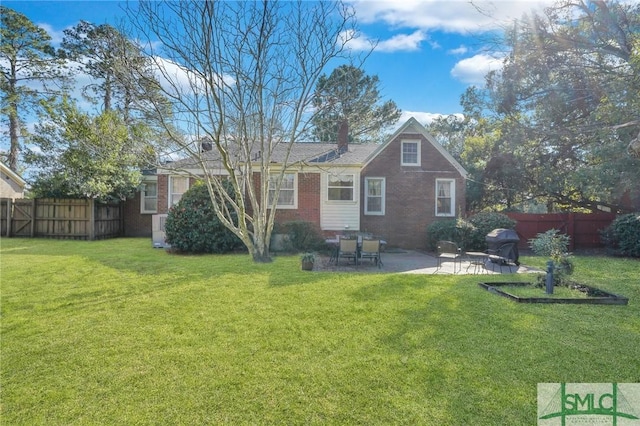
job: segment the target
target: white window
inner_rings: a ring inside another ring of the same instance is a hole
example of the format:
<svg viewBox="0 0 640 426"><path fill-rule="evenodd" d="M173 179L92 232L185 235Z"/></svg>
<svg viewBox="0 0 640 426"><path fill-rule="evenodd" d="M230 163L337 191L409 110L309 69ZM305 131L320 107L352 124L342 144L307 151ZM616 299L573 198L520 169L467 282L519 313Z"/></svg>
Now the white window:
<svg viewBox="0 0 640 426"><path fill-rule="evenodd" d="M328 175L328 201L354 201L354 175L350 174L345 175Z"/></svg>
<svg viewBox="0 0 640 426"><path fill-rule="evenodd" d="M143 178L142 184L142 188L140 192L141 204L141 213L144 214L157 213L157 203L158 199L157 186L157 177L153 176L148 176Z"/></svg>
<svg viewBox="0 0 640 426"><path fill-rule="evenodd" d="M297 183L296 174L292 173L284 173L283 179L277 202L277 208L285 208L293 209L297 208ZM275 193L277 176L270 176L269 183L269 205L272 204Z"/></svg>
<svg viewBox="0 0 640 426"><path fill-rule="evenodd" d="M420 166L420 161L421 157L420 152L420 140L408 140L406 141L402 141L402 146L401 165L406 166Z"/></svg>
<svg viewBox="0 0 640 426"><path fill-rule="evenodd" d="M455 180L449 179L436 179L436 216L455 216Z"/></svg>
<svg viewBox="0 0 640 426"><path fill-rule="evenodd" d="M188 190L189 186L189 178L187 177L170 176L169 181L169 208L179 202L183 194Z"/></svg>
<svg viewBox="0 0 640 426"><path fill-rule="evenodd" d="M372 215L384 215L385 211L385 178L366 177L365 180L365 188L366 192L365 201L365 214Z"/></svg>

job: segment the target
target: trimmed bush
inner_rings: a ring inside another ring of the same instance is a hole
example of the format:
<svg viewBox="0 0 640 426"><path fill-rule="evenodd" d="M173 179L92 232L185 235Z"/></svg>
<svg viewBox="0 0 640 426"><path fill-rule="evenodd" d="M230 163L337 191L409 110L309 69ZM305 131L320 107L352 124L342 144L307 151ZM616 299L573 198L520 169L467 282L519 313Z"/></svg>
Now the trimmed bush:
<svg viewBox="0 0 640 426"><path fill-rule="evenodd" d="M437 251L437 242L441 240L453 241L458 243L457 220L455 219L444 219L435 221L429 224L427 228L427 248L431 251Z"/></svg>
<svg viewBox="0 0 640 426"><path fill-rule="evenodd" d="M446 240L455 242L464 250L472 250L485 251L488 247L486 241L486 235L493 230L498 228L511 229L515 229L516 221L503 214L495 212L482 212L472 216L468 219L446 219L433 222L427 227L427 248L432 251L435 251L437 247L437 241Z"/></svg>
<svg viewBox="0 0 640 426"><path fill-rule="evenodd" d="M603 242L608 251L615 255L634 257L640 257L640 212L623 215L618 217L613 221L609 227L602 231L601 236Z"/></svg>
<svg viewBox="0 0 640 426"><path fill-rule="evenodd" d="M493 230L501 228L506 229L515 229L516 221L503 214L495 212L481 212L470 217L468 221L474 228L469 241L469 247L474 250L485 251L488 247L486 241L486 235Z"/></svg>
<svg viewBox="0 0 640 426"><path fill-rule="evenodd" d="M318 229L313 223L306 221L289 221L291 222L280 223L275 225L272 234L285 234L286 238L284 250L294 252L305 252L322 250L326 248L325 240Z"/></svg>
<svg viewBox="0 0 640 426"><path fill-rule="evenodd" d="M165 225L166 241L177 251L187 253L223 253L235 251L243 246L242 241L220 222L214 211L207 187L200 183L191 187L182 197L179 202L170 209Z"/></svg>

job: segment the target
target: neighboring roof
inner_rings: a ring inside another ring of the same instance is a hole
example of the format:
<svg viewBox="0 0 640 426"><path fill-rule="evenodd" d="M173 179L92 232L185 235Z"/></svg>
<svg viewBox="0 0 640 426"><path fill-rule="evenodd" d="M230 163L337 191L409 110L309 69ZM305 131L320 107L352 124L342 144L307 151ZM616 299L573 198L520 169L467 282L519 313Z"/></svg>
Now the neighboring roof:
<svg viewBox="0 0 640 426"><path fill-rule="evenodd" d="M22 177L12 170L7 166L4 163L0 162L0 171L11 179L18 185L19 185L23 190L26 185L26 181L23 180Z"/></svg>
<svg viewBox="0 0 640 426"><path fill-rule="evenodd" d="M372 153L370 157L366 161L365 165L369 163L384 149L401 134L409 134L414 133L422 136L457 169L462 176L466 179L468 175L468 173L463 167L441 144L437 142L431 134L427 131L425 127L418 122L414 117L410 117L384 144L378 145L376 151Z"/></svg>

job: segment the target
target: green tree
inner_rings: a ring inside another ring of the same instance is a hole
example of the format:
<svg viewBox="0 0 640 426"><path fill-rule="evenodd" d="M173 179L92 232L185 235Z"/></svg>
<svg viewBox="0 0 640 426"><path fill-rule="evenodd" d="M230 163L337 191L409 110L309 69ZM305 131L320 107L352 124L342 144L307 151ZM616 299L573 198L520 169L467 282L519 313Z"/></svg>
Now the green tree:
<svg viewBox="0 0 640 426"><path fill-rule="evenodd" d="M624 192L634 188L640 179L640 162L629 154L632 141L640 129L640 84L636 42L640 15L640 5L599 1L562 1L544 11L544 15L532 15L517 21L505 35L505 41L510 50L502 70L488 75L486 91L466 97L474 111L482 110L492 124L491 132L500 132L493 149L488 151L487 167L496 154L509 155L518 167L513 179L505 174L495 174L496 168L492 167L494 177L502 175L510 183L526 184L515 189L525 198L542 200L550 206L593 209L603 205L619 210L619 201Z"/></svg>
<svg viewBox="0 0 640 426"><path fill-rule="evenodd" d="M12 170L17 171L20 149L20 138L24 131L22 123L24 114L38 110L42 102L49 101L51 97L58 94L64 82L64 63L59 57L50 42L51 38L44 29L35 25L25 16L4 6L0 6L0 68L2 72L0 79L0 88L2 95L0 109L3 121L7 122L10 144L7 163Z"/></svg>
<svg viewBox="0 0 640 426"><path fill-rule="evenodd" d="M319 78L313 100L313 105L318 111L313 120L314 134L317 139L324 142L336 142L339 124L346 122L348 126L350 139L354 142L381 141L384 137L384 129L396 123L401 115L401 111L394 102L390 100L382 102L378 86L380 82L378 77L365 75L362 69L349 65L338 66L329 76L324 74Z"/></svg>
<svg viewBox="0 0 640 426"><path fill-rule="evenodd" d="M83 94L86 99L102 106L103 111L118 109L122 111L127 122L131 121L133 115L149 117L149 99L154 100L155 106L160 108L158 113L171 114L168 101L162 96L160 86L153 72L152 61L142 53L142 48L117 29L107 24L96 25L82 20L75 27L64 30L64 37L61 45L68 59L75 63L75 71L85 73L92 77L92 82L83 88Z"/></svg>
<svg viewBox="0 0 640 426"><path fill-rule="evenodd" d="M95 117L82 112L72 103L64 101L49 107L47 119L36 126L33 142L38 149L31 152L27 157L28 162L34 166L37 171L32 187L35 196L48 197L64 197L93 198L101 200L115 199L122 200L132 195L141 180L141 168L151 163L154 159L154 151L143 142L146 138L149 129L142 125L127 125L120 113L113 111L106 111Z"/></svg>
<svg viewBox="0 0 640 426"><path fill-rule="evenodd" d="M472 125L470 121L465 119L461 114L450 115L442 116L435 119L430 123L425 126L430 133L456 160L460 161L462 153L464 149L465 136L467 132L467 126Z"/></svg>

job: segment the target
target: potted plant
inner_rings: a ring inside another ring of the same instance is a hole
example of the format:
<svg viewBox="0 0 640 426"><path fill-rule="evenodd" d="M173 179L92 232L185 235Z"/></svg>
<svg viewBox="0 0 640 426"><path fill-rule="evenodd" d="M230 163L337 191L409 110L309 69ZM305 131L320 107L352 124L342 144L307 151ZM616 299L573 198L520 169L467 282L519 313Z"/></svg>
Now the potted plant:
<svg viewBox="0 0 640 426"><path fill-rule="evenodd" d="M312 270L315 262L315 256L313 253L307 252L301 256L301 269L304 270L308 270L308 271Z"/></svg>

